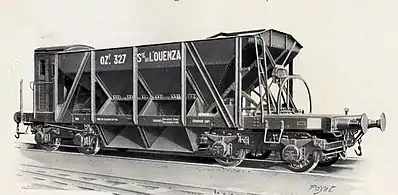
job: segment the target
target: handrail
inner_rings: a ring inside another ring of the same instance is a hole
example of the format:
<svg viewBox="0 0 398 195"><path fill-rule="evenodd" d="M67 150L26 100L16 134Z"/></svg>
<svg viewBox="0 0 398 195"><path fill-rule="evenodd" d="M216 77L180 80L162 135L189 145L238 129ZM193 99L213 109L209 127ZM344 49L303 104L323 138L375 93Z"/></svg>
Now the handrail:
<svg viewBox="0 0 398 195"><path fill-rule="evenodd" d="M55 82L53 81L47 81L49 82L45 81L30 81L29 84L30 89L33 90L33 85L38 85L51 84L55 84Z"/></svg>
<svg viewBox="0 0 398 195"><path fill-rule="evenodd" d="M259 95L260 99L261 115L262 120L264 123L264 104L263 106L264 96L268 97L267 98L266 100L267 102L267 111L268 115L271 114L270 101L269 91L268 82L268 75L267 62L266 47L265 42L262 36L261 35L257 35L254 37L255 41L255 49L257 61L257 67L259 87ZM258 38L261 43L262 49L262 58L259 57L258 50ZM265 94L263 96L262 92L264 86L265 90ZM261 62L262 59L264 63L264 68L262 63ZM258 106L256 110L254 113L256 112L259 107Z"/></svg>
<svg viewBox="0 0 398 195"><path fill-rule="evenodd" d="M264 118L263 107L264 109L262 94L262 82L261 75L262 71L261 66L261 62L258 53L258 45L257 40L258 42L258 38L256 35L254 38L255 47L256 57L257 64L257 68L259 87L260 100L261 114L261 118ZM257 110L256 108L256 110L255 113ZM264 55L263 57L265 57Z"/></svg>
<svg viewBox="0 0 398 195"><path fill-rule="evenodd" d="M263 52L264 62L265 70L266 68L264 75L265 73L265 84L266 88L267 104L268 114L272 113L271 112L270 103L269 89L268 82L268 70L266 62L266 46L264 38L260 35L260 39L262 43L263 47Z"/></svg>
<svg viewBox="0 0 398 195"><path fill-rule="evenodd" d="M259 33L264 31L267 29L260 29L256 30L243 31L233 32L221 32L217 34L213 35L207 38L215 38L221 36L226 36L224 37L233 36L237 36L241 34Z"/></svg>
<svg viewBox="0 0 398 195"><path fill-rule="evenodd" d="M311 93L309 87L307 83L301 76L297 75L289 75L283 80L280 86L281 86L278 92L277 103L277 113L275 114L280 114L281 100L281 93L283 89L283 87L289 79L290 80L297 79L297 80L301 80L304 84L307 89L307 92L309 96L309 111L310 115L312 112L312 98Z"/></svg>

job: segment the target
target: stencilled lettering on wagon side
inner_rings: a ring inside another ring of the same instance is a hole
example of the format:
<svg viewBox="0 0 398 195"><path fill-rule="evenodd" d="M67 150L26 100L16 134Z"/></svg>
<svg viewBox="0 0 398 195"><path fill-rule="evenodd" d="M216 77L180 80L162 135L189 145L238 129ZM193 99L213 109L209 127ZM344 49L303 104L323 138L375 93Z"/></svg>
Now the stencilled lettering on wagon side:
<svg viewBox="0 0 398 195"><path fill-rule="evenodd" d="M161 68L179 66L183 57L184 53L183 55L181 48L181 43L170 43L166 44L146 46L141 46L137 47L137 52L135 58L136 59L138 64L144 66L139 66L142 68Z"/></svg>
<svg viewBox="0 0 398 195"><path fill-rule="evenodd" d="M132 48L118 48L114 49L110 49L102 50L95 51L96 70L99 71L104 71L131 70L132 66Z"/></svg>
<svg viewBox="0 0 398 195"><path fill-rule="evenodd" d="M179 49L176 49L172 50L155 51L143 52L137 54L137 61L138 63L143 62L155 62L172 61L176 61L181 60L181 53Z"/></svg>

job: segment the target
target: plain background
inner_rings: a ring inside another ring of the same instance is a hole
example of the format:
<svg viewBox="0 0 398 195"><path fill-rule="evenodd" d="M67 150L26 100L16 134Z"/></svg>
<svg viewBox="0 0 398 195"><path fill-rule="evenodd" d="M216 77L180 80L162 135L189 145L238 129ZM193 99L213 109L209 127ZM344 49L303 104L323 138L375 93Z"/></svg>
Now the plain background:
<svg viewBox="0 0 398 195"><path fill-rule="evenodd" d="M7 2L3 0L0 7L0 50L1 68L0 75L2 94L1 109L2 129L1 144L3 149L1 182L5 187L12 188L13 169L18 162L17 154L8 152L14 140L15 125L12 120L12 115L19 109L19 79L24 78L24 108L30 111L32 107L32 94L28 84L33 78L33 50L38 47L78 43L90 45L96 48L112 47L205 38L221 31L233 31L266 28L276 29L292 34L304 47L295 62L295 71L303 76L309 84L312 91L314 113L343 113L344 107L349 107L351 113L366 113L371 117L377 119L381 112L385 112L387 116L387 131L383 133L376 129L369 132L363 139L364 158L370 158L372 162L368 173L370 184L380 191L390 194L386 190L396 183L397 141L396 123L397 117L396 106L398 80L396 76L398 62L397 57L398 47L397 2L384 0L375 1L357 0L344 1L340 0L262 0L181 0L177 2L173 0L93 0L79 1L75 0L61 1L40 0L30 1L15 0ZM307 110L307 96L303 87L297 85L299 101Z"/></svg>

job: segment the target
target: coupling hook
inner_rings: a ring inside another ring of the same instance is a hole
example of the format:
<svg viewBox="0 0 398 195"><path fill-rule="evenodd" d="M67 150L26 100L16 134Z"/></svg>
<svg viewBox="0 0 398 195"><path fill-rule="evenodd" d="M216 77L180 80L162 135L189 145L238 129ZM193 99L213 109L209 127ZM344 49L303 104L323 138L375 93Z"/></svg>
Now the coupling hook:
<svg viewBox="0 0 398 195"><path fill-rule="evenodd" d="M358 139L358 153L357 150L354 149L354 150L357 155L358 156L362 156L361 142L361 138L359 141Z"/></svg>
<svg viewBox="0 0 398 195"><path fill-rule="evenodd" d="M13 136L17 139L21 138L20 137L19 127L19 123L17 123L16 132L17 133Z"/></svg>

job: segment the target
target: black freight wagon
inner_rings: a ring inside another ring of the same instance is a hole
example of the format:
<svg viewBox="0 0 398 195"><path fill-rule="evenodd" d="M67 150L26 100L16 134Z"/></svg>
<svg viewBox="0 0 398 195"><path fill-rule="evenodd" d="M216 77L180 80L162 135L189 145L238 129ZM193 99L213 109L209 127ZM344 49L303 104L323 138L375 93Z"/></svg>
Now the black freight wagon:
<svg viewBox="0 0 398 195"><path fill-rule="evenodd" d="M379 128L384 132L386 124L384 112L378 120L369 120L366 114L354 115L343 114L339 115L321 115L312 113L311 96L309 87L303 78L293 73L293 62L303 46L289 34L272 29L218 34L207 39L105 49L96 49L83 45L37 48L35 52L35 79L31 84L34 94L34 104L33 113L24 112L21 98L21 110L14 115L14 120L17 124L22 123L29 126L38 145L50 151L56 150L60 145L75 145L83 154L95 154L102 148L117 148L210 155L224 166L237 166L245 159L267 159L273 150L293 171L311 171L316 165L327 166L345 157L347 148L361 142L361 138L369 128ZM300 109L293 100L293 80L303 81L308 90L310 106L307 111ZM270 90L271 86L278 87L277 91ZM17 138L22 133L17 129Z"/></svg>

